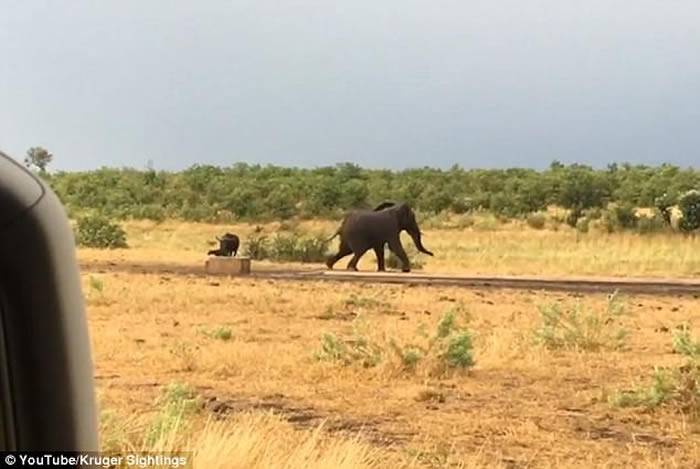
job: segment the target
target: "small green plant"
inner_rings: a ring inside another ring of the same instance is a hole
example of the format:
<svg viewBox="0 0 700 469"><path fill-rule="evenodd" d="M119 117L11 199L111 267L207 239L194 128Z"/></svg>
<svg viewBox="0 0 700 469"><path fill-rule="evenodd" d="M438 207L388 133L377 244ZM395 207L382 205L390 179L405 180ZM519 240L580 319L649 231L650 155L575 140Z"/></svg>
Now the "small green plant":
<svg viewBox="0 0 700 469"><path fill-rule="evenodd" d="M414 371L421 362L428 360L433 363L433 373L441 374L450 369L468 369L474 365L473 348L471 333L467 330L459 327L457 317L458 309L450 309L443 315L436 326L435 333L431 336L423 326L418 329L417 335L425 345L421 346L415 343L410 343L402 346L393 339L389 341L390 348L398 358L404 371Z"/></svg>
<svg viewBox="0 0 700 469"><path fill-rule="evenodd" d="M153 445L164 437L170 434L176 429L180 429L188 424L187 419L201 411L202 405L202 400L190 386L179 383L172 383L163 390L156 402L156 404L160 410L146 432L146 441L149 445Z"/></svg>
<svg viewBox="0 0 700 469"><path fill-rule="evenodd" d="M221 326L211 331L201 331L204 335L210 338L218 340L227 341L231 340L232 336L233 336L231 328Z"/></svg>
<svg viewBox="0 0 700 469"><path fill-rule="evenodd" d="M128 247L126 240L126 232L117 224L112 222L106 217L99 215L91 215L80 218L77 222L76 241L79 246L92 248L109 249L124 248Z"/></svg>
<svg viewBox="0 0 700 469"><path fill-rule="evenodd" d="M351 295L343 301L344 306L349 307L372 309L380 308L390 306L387 302L380 300L376 298L365 296L359 296L355 293L351 293Z"/></svg>
<svg viewBox="0 0 700 469"><path fill-rule="evenodd" d="M324 333L321 338L321 350L315 353L315 357L321 361L341 361L345 363L349 363L346 358L349 354L347 345L343 341L339 339L332 333Z"/></svg>
<svg viewBox="0 0 700 469"><path fill-rule="evenodd" d="M574 349L586 351L597 351L605 349L621 349L628 332L620 326L619 322L625 312L624 303L616 292L608 297L606 308L601 311L586 310L580 302L562 308L559 304L553 303L539 306L541 325L534 331L535 341L550 349Z"/></svg>
<svg viewBox="0 0 700 469"><path fill-rule="evenodd" d="M678 353L687 357L700 361L700 340L696 340L691 337L689 328L685 323L673 332L672 339L672 344L674 352Z"/></svg>
<svg viewBox="0 0 700 469"><path fill-rule="evenodd" d="M422 348L414 345L410 345L402 347L393 338L389 342L389 346L391 350L399 360L404 370L414 371L421 360L425 359L425 350Z"/></svg>
<svg viewBox="0 0 700 469"><path fill-rule="evenodd" d="M102 296L104 291L104 284L103 280L92 275L89 278L89 286L90 296L95 295Z"/></svg>
<svg viewBox="0 0 700 469"><path fill-rule="evenodd" d="M526 222L528 226L534 229L539 230L544 229L546 225L547 218L545 214L541 213L534 213L527 216Z"/></svg>
<svg viewBox="0 0 700 469"><path fill-rule="evenodd" d="M393 352L393 356L397 357L402 370L413 372L422 363L427 361L433 365L433 373L440 375L451 369L468 369L474 365L471 335L467 330L458 326L457 315L460 310L452 309L445 313L436 326L435 333L431 336L423 326L418 329L416 342L401 345L393 338L381 343L370 340L369 336L361 331L356 322L354 336L350 339L342 339L331 333L324 333L321 338L321 349L314 354L317 360L341 363L346 366L358 363L367 368L376 366Z"/></svg>
<svg viewBox="0 0 700 469"><path fill-rule="evenodd" d="M652 384L647 387L643 387L630 391L626 391L618 392L612 395L609 400L610 404L617 407L634 407L638 406L655 407L664 403L671 399L675 387L671 374L666 370L655 368L652 378Z"/></svg>
<svg viewBox="0 0 700 469"><path fill-rule="evenodd" d="M377 365L381 362L383 351L379 345L373 342L365 335L359 332L357 328L352 339L344 340L340 339L331 333L324 333L321 338L321 350L315 353L315 358L320 361L325 361L338 362L346 366L358 363L365 368L373 367Z"/></svg>
<svg viewBox="0 0 700 469"><path fill-rule="evenodd" d="M105 304L104 289L104 281L100 278L93 275L90 275L88 279L88 287L86 295L86 299L93 304Z"/></svg>
<svg viewBox="0 0 700 469"><path fill-rule="evenodd" d="M636 389L617 392L610 397L609 401L611 405L622 407L641 407L654 408L665 404L674 406L684 413L696 418L700 416L700 340L692 338L686 325L673 332L672 343L674 351L684 356L686 360L684 364L675 369L663 369L655 368L652 378L652 385L645 387L640 387Z"/></svg>
<svg viewBox="0 0 700 469"><path fill-rule="evenodd" d="M474 362L472 352L473 345L472 344L471 334L467 331L461 331L448 338L445 349L440 355L440 357L449 367L458 368L468 368L474 365Z"/></svg>

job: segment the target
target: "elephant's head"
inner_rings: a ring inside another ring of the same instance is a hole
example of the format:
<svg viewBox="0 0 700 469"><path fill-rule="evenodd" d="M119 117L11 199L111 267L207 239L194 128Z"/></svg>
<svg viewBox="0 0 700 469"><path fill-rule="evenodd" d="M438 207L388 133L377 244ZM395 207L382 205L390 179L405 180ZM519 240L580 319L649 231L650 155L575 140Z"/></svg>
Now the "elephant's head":
<svg viewBox="0 0 700 469"><path fill-rule="evenodd" d="M411 237L418 250L423 253L432 256L434 254L425 248L422 243L421 232L418 226L414 212L405 202L396 207L396 211L399 227L401 230L405 230Z"/></svg>

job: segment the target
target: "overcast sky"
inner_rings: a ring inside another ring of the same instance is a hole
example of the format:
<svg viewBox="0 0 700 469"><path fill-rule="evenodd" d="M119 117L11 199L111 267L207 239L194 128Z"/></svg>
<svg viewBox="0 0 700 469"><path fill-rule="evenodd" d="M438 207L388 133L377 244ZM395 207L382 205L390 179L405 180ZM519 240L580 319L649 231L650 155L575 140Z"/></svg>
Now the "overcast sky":
<svg viewBox="0 0 700 469"><path fill-rule="evenodd" d="M73 170L107 166L145 167L149 159L159 169L177 169L200 163L227 165L238 162L316 167L349 160L363 166L395 168L460 165L464 167L546 167L553 159L603 166L609 162L696 164L700 155L700 3L696 0L422 0L277 1L169 0L70 1L2 0L0 15L0 148L21 159L29 146L42 145L55 154L54 168Z"/></svg>

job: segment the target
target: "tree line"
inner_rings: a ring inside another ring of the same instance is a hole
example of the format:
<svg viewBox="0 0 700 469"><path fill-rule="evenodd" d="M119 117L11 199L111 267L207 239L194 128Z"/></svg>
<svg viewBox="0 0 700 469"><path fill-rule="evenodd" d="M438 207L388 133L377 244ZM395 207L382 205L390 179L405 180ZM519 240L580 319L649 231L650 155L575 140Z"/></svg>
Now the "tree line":
<svg viewBox="0 0 700 469"><path fill-rule="evenodd" d="M383 200L403 200L424 213L487 211L509 218L524 217L554 204L569 210L572 224L587 210L609 206L657 207L662 215L689 190L700 188L700 171L670 165L652 166L621 164L612 164L602 170L579 164L565 165L555 161L545 170L519 169L463 169L456 166L448 170L426 168L397 171L365 169L350 163L312 169L254 165L237 163L229 167L198 165L176 172L130 169L105 168L91 171L42 173L71 213L97 212L110 217L162 220L168 218L196 221L264 220L269 219L283 220L295 217L337 217L350 208L369 207Z"/></svg>

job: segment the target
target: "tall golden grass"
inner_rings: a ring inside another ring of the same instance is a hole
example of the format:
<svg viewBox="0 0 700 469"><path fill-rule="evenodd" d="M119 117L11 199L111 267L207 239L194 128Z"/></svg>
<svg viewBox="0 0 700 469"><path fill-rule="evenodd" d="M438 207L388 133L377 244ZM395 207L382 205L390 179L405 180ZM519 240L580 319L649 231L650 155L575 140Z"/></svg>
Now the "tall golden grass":
<svg viewBox="0 0 700 469"><path fill-rule="evenodd" d="M694 237L685 236L674 232L643 235L635 232L605 233L598 231L582 234L564 225L550 225L543 230L532 229L522 222L501 222L487 216L468 223L434 223L435 228L425 228L424 243L435 253L435 257L419 256L426 272L444 273L573 276L625 276L700 277L700 241ZM122 262L166 262L186 264L201 264L216 235L228 230L239 234L244 245L257 225L248 224L216 225L168 221L161 223L142 221L125 222L130 249L111 251L84 249L79 254L81 261L106 260ZM331 235L338 223L326 221L304 221L293 224L293 228L305 232ZM358 267L364 270L374 270L376 266L374 256L371 252L364 256ZM266 233L272 236L282 229L280 223L270 223L263 226ZM404 245L411 245L410 239L404 234ZM341 261L336 267L342 269L345 261ZM336 248L336 239L331 245L331 249Z"/></svg>

